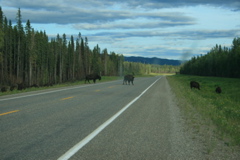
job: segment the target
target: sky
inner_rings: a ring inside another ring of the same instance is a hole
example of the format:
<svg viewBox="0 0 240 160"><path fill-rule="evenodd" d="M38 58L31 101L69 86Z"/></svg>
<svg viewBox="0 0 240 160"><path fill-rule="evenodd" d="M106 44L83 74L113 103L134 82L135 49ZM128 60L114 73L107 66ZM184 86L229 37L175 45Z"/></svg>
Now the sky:
<svg viewBox="0 0 240 160"><path fill-rule="evenodd" d="M0 0L0 5L5 16L14 23L16 20L16 15L19 7L21 10L22 20L24 27L28 18L33 28L39 31L45 31L49 38L58 36L57 34L61 35L66 34L69 39L72 34L76 39L80 32L83 37L87 37L91 50L98 44L102 50L106 48L109 53L113 52L127 56L155 57L168 59L181 60L187 60L194 56L207 54L216 44L227 47L231 47L233 39L240 36L240 0L143 0L45 0Z"/></svg>

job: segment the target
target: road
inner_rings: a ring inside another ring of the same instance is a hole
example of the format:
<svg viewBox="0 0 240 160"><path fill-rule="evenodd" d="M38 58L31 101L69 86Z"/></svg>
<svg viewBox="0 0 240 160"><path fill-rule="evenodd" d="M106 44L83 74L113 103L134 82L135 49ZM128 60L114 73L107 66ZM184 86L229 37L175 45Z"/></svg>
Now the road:
<svg viewBox="0 0 240 160"><path fill-rule="evenodd" d="M189 157L192 153L198 149L193 150L190 142L185 141L184 134L179 126L179 121L174 102L170 92L170 88L165 77L153 77L149 78L136 78L133 85L122 85L122 80L100 83L82 85L57 89L51 89L14 95L0 96L0 160L17 160L22 159L26 160L31 159L37 160L68 159L104 159L183 159ZM117 114L119 114L106 125L96 134L97 128ZM82 145L82 141L94 132L96 133L89 141ZM195 153L193 159L200 155ZM76 146L79 142L82 147ZM120 112L125 106L125 111Z"/></svg>

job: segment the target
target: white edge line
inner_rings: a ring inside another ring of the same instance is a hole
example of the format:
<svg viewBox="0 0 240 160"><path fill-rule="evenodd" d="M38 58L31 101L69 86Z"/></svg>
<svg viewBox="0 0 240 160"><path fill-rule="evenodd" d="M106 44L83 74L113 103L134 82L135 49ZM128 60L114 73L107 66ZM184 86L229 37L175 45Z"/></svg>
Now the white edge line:
<svg viewBox="0 0 240 160"><path fill-rule="evenodd" d="M138 96L129 103L123 108L110 118L101 125L91 133L78 143L70 149L64 154L60 157L59 156L58 160L67 160L71 157L77 152L84 146L89 142L96 136L111 123L120 115L127 109L136 101L151 87L160 79L163 77L160 77L147 88Z"/></svg>

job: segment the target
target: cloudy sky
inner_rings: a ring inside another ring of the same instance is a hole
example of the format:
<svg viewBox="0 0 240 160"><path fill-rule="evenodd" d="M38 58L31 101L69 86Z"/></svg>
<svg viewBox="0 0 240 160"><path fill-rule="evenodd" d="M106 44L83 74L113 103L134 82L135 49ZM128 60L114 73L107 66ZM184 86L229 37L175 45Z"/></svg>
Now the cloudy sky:
<svg viewBox="0 0 240 160"><path fill-rule="evenodd" d="M45 30L49 37L54 37L58 34L62 35L64 33L69 37L72 35L77 36L80 31L83 37L88 37L89 45L92 48L98 44L101 49L107 48L109 52L111 51L128 56L132 56L155 57L171 59L189 59L194 56L206 53L217 44L231 48L233 38L240 37L240 0L53 0L0 0L0 5L6 17L13 22L15 22L16 14L20 7L24 26L27 19L29 19L34 30Z"/></svg>

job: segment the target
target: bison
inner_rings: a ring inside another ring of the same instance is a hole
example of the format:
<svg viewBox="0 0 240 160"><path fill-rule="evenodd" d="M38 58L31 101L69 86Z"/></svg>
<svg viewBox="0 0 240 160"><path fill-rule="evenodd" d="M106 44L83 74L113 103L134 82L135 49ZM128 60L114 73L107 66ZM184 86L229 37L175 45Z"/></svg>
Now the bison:
<svg viewBox="0 0 240 160"><path fill-rule="evenodd" d="M200 90L200 84L199 83L195 81L191 81L190 84L190 88L193 89L191 88L196 88Z"/></svg>
<svg viewBox="0 0 240 160"><path fill-rule="evenodd" d="M10 91L14 91L13 90L18 88L18 85L16 84L14 84L10 86Z"/></svg>
<svg viewBox="0 0 240 160"><path fill-rule="evenodd" d="M219 86L215 89L216 93L221 93L222 91L220 87Z"/></svg>
<svg viewBox="0 0 240 160"><path fill-rule="evenodd" d="M100 76L97 74L89 74L91 75L87 75L85 79L85 84L87 80L89 84L91 82L88 80L93 80L94 84L96 82L96 78L97 79L101 80L101 76Z"/></svg>
<svg viewBox="0 0 240 160"><path fill-rule="evenodd" d="M131 85L135 85L133 83L135 77L132 75L126 75L124 76L123 85L128 83L130 86L130 82L133 84Z"/></svg>
<svg viewBox="0 0 240 160"><path fill-rule="evenodd" d="M34 84L29 87L39 88L39 85L35 84Z"/></svg>
<svg viewBox="0 0 240 160"><path fill-rule="evenodd" d="M7 86L3 86L1 89L1 92L7 92L8 91L8 87Z"/></svg>
<svg viewBox="0 0 240 160"><path fill-rule="evenodd" d="M44 87L49 87L54 85L51 83L47 83L42 86Z"/></svg>
<svg viewBox="0 0 240 160"><path fill-rule="evenodd" d="M25 90L27 88L25 84L24 83L24 82L16 84L18 85L17 91L18 90Z"/></svg>

